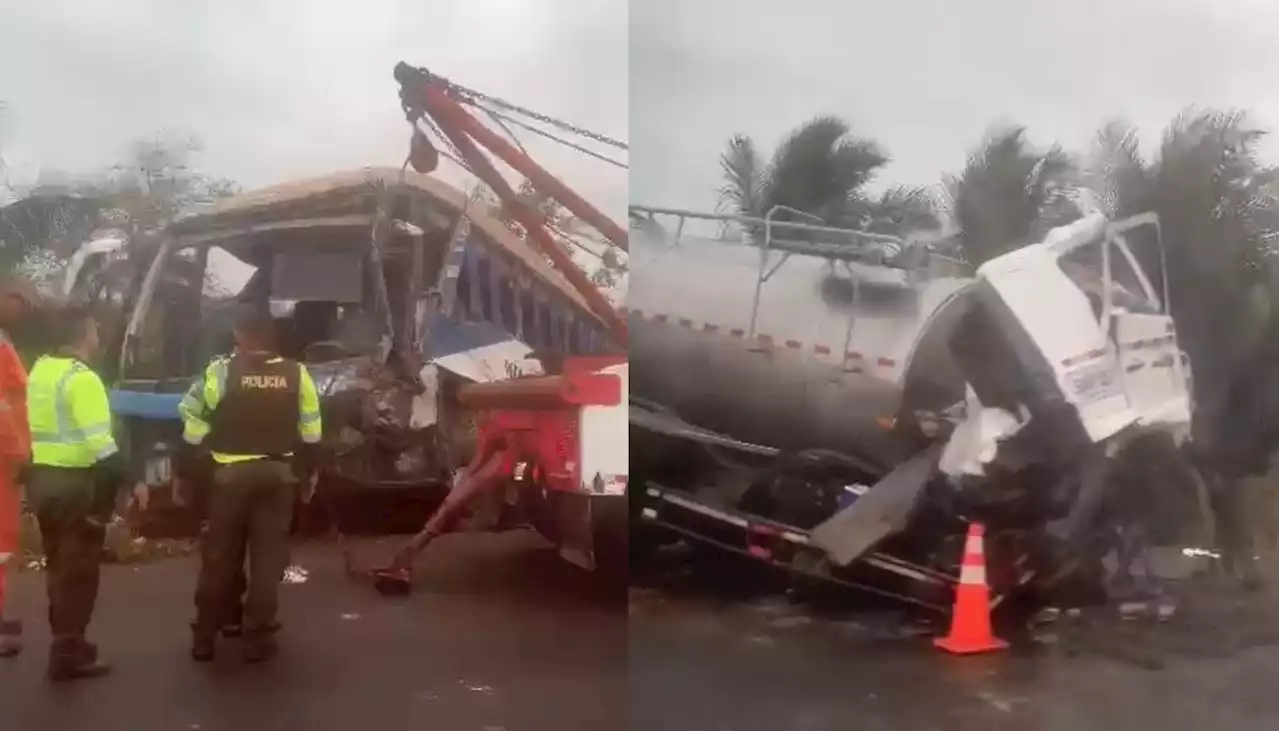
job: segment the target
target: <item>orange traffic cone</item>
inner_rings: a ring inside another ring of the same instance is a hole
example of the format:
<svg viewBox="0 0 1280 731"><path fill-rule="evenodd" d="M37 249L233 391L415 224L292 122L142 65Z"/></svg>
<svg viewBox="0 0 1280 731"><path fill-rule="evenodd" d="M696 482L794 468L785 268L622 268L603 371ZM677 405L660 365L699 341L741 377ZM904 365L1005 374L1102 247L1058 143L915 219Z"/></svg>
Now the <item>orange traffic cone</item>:
<svg viewBox="0 0 1280 731"><path fill-rule="evenodd" d="M947 637L934 639L935 646L955 654L972 654L1008 648L1008 644L993 635L990 618L989 590L987 586L983 543L984 529L981 524L971 523L968 534L955 599L951 628Z"/></svg>

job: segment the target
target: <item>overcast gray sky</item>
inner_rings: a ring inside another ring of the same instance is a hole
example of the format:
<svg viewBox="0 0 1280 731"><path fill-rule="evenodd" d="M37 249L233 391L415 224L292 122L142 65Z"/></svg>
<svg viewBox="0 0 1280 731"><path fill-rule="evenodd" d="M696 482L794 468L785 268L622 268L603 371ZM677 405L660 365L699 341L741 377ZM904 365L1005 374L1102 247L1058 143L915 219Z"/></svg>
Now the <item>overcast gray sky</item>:
<svg viewBox="0 0 1280 731"><path fill-rule="evenodd" d="M1027 125L1032 141L1084 148L1095 130L1108 118L1122 114L1140 126L1152 147L1171 117L1188 105L1241 107L1253 111L1258 123L1274 131L1279 124L1280 84L1277 0L787 0L631 0L631 200L651 205L712 209L719 181L717 158L730 134L743 131L769 152L788 130L816 114L832 113L850 120L856 132L882 141L893 159L879 183L934 184L944 172L962 169L966 152L993 122L1012 121ZM1264 152L1274 162L1276 145L1272 138Z"/></svg>
<svg viewBox="0 0 1280 731"><path fill-rule="evenodd" d="M204 167L250 187L369 164L400 165L407 151L408 129L399 108L392 68L400 60L431 68L461 84L617 138L627 138L627 0L364 0L328 3L311 0L192 0L56 1L0 0L0 99L8 105L0 124L0 145L16 182L32 182L42 167L86 173L121 160L131 139L163 128L195 133L205 142ZM627 173L516 130L536 159L619 219L626 205ZM452 163L442 162L442 171L454 175Z"/></svg>

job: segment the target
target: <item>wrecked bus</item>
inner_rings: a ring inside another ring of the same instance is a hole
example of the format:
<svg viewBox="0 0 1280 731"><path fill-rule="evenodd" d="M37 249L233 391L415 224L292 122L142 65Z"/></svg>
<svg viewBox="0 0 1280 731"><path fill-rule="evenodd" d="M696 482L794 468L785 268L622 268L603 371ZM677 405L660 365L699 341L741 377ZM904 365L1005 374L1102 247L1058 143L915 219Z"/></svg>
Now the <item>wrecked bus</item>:
<svg viewBox="0 0 1280 731"><path fill-rule="evenodd" d="M1157 219L1151 214L1113 222L1095 214L1049 233L1046 239L992 259L973 272L933 244L801 223L638 207L632 209L634 283L629 294L632 374L633 553L637 555L675 537L760 559L802 578L846 584L945 612L953 594L967 520L987 523L989 575L998 604L1016 589L1077 576L1114 548L1120 514L1100 494L1118 479L1118 465L1139 452L1177 459L1191 422L1190 371L1168 310ZM699 221L737 228L738 237L708 230L690 234ZM1155 248L1134 254L1136 240Z"/></svg>
<svg viewBox="0 0 1280 731"><path fill-rule="evenodd" d="M170 460L181 434L176 403L211 357L230 351L233 311L246 302L270 308L279 325L284 353L307 364L321 394L327 452L325 480L353 520L361 513L380 530L416 529L425 511L403 509L403 500L433 503L448 486L451 472L470 458L476 430L475 416L454 397L461 386L542 374L541 357L609 355L603 325L559 273L485 208L440 180L406 170L370 168L276 186L240 195L176 220L154 243L151 262L137 274L125 297L127 323L116 341L119 371L110 393L122 445L150 486L170 485ZM159 521L166 512L168 491L158 488L150 518Z"/></svg>

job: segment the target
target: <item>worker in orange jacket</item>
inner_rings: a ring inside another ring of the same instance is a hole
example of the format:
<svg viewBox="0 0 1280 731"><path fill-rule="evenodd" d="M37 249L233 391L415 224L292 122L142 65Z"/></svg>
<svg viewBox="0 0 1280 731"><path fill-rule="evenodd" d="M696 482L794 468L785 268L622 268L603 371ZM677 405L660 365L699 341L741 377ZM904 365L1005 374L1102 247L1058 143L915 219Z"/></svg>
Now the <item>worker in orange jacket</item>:
<svg viewBox="0 0 1280 731"><path fill-rule="evenodd" d="M9 565L16 561L19 549L20 519L22 496L18 478L20 470L30 459L30 437L26 404L26 371L8 334L28 313L33 303L32 290L14 281L0 287L0 657L15 656L20 650L21 623L5 617Z"/></svg>

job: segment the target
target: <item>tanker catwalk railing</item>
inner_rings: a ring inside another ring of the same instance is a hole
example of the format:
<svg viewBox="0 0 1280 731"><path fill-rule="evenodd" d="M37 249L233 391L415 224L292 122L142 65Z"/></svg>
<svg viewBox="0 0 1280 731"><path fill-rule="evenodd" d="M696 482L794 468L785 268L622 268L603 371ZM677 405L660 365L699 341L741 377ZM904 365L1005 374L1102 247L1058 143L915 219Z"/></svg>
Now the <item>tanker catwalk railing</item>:
<svg viewBox="0 0 1280 731"><path fill-rule="evenodd" d="M816 215L783 206L776 206L763 218L731 214L699 212L690 210L631 205L628 212L633 226L639 221L656 223L659 216L676 218L676 226L671 248L679 247L688 220L714 221L723 224L717 242L761 248L761 254L746 335L748 339L756 338L762 286L786 264L791 255L809 256L845 264L846 270L850 262L901 270L911 278L923 272L925 279L931 278L930 273L941 269L952 275L962 272L967 275L967 265L962 261L930 251L919 265L912 267L896 267L885 263L887 258L901 253L914 242L894 236L792 220L780 221L773 217L781 211L817 219ZM857 312L855 307L848 316L842 351L847 354L853 341ZM799 237L788 237L787 233L845 239L841 241L815 241ZM725 236L724 224L736 224L742 229L739 237ZM850 276L853 302L859 302L859 277ZM770 251L781 252L781 257L771 264ZM886 255L886 249L892 250L892 254Z"/></svg>

